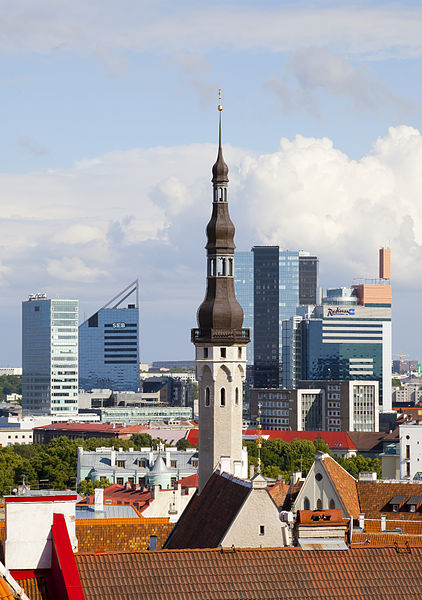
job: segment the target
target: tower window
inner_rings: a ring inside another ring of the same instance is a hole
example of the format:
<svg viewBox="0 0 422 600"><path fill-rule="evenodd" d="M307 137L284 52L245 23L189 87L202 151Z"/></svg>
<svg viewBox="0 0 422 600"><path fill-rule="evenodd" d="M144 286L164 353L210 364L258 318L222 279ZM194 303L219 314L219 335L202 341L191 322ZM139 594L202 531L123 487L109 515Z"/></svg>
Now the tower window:
<svg viewBox="0 0 422 600"><path fill-rule="evenodd" d="M228 274L229 276L233 276L233 260L234 259L230 258L228 260Z"/></svg>
<svg viewBox="0 0 422 600"><path fill-rule="evenodd" d="M305 497L304 500L304 510L310 510L310 501L308 497Z"/></svg>
<svg viewBox="0 0 422 600"><path fill-rule="evenodd" d="M209 387L206 387L205 392L205 406L210 406L210 391Z"/></svg>
<svg viewBox="0 0 422 600"><path fill-rule="evenodd" d="M203 355L205 359L208 358L208 348L204 348L203 351Z"/></svg>
<svg viewBox="0 0 422 600"><path fill-rule="evenodd" d="M265 536L265 527L264 525L260 525L260 531L259 535L263 536L264 534Z"/></svg>
<svg viewBox="0 0 422 600"><path fill-rule="evenodd" d="M222 358L226 358L226 348L220 348L220 357Z"/></svg>
<svg viewBox="0 0 422 600"><path fill-rule="evenodd" d="M221 388L220 393L220 404L221 406L225 406L226 404L226 397L225 388Z"/></svg>
<svg viewBox="0 0 422 600"><path fill-rule="evenodd" d="M235 404L238 405L239 401L239 390L236 386L235 391Z"/></svg>
<svg viewBox="0 0 422 600"><path fill-rule="evenodd" d="M242 349L240 346L238 349L238 358L241 359L242 357Z"/></svg>
<svg viewBox="0 0 422 600"><path fill-rule="evenodd" d="M226 259L222 257L219 257L218 260L218 276L226 276Z"/></svg>
<svg viewBox="0 0 422 600"><path fill-rule="evenodd" d="M219 188L218 190L219 200L221 203L224 199L223 192L223 188Z"/></svg>

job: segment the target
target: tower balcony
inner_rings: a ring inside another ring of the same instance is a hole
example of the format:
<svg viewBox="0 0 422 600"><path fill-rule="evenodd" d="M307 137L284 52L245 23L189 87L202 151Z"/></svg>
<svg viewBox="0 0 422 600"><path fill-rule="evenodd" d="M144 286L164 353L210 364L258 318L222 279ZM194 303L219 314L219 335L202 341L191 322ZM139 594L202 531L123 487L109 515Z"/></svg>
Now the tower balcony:
<svg viewBox="0 0 422 600"><path fill-rule="evenodd" d="M250 328L234 329L219 329L215 328L209 329L196 328L191 330L191 341L194 343L209 343L218 345L233 344L239 343L246 344L250 342Z"/></svg>

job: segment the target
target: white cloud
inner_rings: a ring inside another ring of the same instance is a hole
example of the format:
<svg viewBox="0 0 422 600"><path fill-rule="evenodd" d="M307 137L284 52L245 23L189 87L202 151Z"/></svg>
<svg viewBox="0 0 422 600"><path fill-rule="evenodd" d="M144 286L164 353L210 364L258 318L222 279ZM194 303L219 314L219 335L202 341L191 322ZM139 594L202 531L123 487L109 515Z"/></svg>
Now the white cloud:
<svg viewBox="0 0 422 600"><path fill-rule="evenodd" d="M376 71L367 66L356 66L344 56L333 52L328 48L310 48L298 50L287 62L283 79L273 77L263 84L278 96L283 110L287 112L304 109L312 116L320 117L320 91L333 96L345 97L351 100L354 107L359 110L378 110L386 106L390 106L407 110L411 110L417 108L410 101L393 92L387 84L379 79Z"/></svg>
<svg viewBox="0 0 422 600"><path fill-rule="evenodd" d="M101 277L106 275L106 272L99 269L88 267L80 257L64 257L61 259L49 259L47 262L47 271L52 277L56 279L78 283L87 282L95 282Z"/></svg>
<svg viewBox="0 0 422 600"><path fill-rule="evenodd" d="M146 1L130 2L94 0L90 2L75 0L71 3L60 0L38 0L35 7L33 0L3 0L0 11L0 52L20 54L24 52L55 53L73 51L83 54L87 52L106 53L107 63L116 62L118 73L121 69L120 58L113 60L113 54L124 50L161 53L190 52L206 52L221 48L233 48L237 50L262 50L274 52L291 52L301 47L321 45L321 41L351 54L380 58L388 56L419 57L422 52L422 42L420 34L422 18L422 6L394 3L371 6L366 3L319 3L305 2L289 4L268 2L251 3L223 2L212 3L179 1L176 9L174 2L151 3Z"/></svg>
<svg viewBox="0 0 422 600"><path fill-rule="evenodd" d="M205 228L211 213L211 168L216 156L216 145L195 145L114 152L91 160L82 160L71 169L8 175L0 174L0 271L3 303L16 306L31 290L46 290L52 297L80 297L82 314L96 309L136 277L140 277L143 357L189 355L188 329L195 325L195 312L203 297L205 286ZM255 244L280 244L283 248L308 250L319 256L322 283L326 286L349 285L357 277L377 277L377 249L385 244L392 247L394 289L422 293L422 204L419 199L422 186L422 136L415 128L403 126L393 128L375 142L371 150L359 160L353 160L334 146L332 140L298 137L292 140L282 139L277 151L259 155L247 150L224 146L225 159L230 168L229 198L231 215L237 229L236 243L239 250L246 250ZM160 345L165 336L169 340L165 350Z"/></svg>

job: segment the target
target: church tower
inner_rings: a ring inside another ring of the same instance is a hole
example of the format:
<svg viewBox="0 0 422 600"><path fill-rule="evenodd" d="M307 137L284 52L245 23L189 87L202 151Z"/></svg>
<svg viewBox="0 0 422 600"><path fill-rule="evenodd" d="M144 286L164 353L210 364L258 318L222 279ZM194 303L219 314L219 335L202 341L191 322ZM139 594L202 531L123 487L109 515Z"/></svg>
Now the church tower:
<svg viewBox="0 0 422 600"><path fill-rule="evenodd" d="M217 159L212 169L213 198L211 218L207 226L207 284L205 298L197 312L198 329L192 329L191 337L196 349L196 375L199 386L199 494L213 471L217 468L241 478L247 478L247 455L242 449L242 384L246 371L246 344L250 341L249 329L242 329L243 311L235 296L234 287L234 237L235 229L229 215L228 204L228 168L223 158L221 134L221 115L222 107L221 102L218 106L219 114L219 142Z"/></svg>

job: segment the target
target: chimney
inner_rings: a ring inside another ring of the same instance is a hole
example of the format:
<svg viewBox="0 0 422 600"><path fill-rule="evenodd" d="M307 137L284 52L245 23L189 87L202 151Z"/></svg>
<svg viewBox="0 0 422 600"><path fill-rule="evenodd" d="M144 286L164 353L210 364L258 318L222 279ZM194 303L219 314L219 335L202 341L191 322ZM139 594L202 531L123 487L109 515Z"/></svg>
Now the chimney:
<svg viewBox="0 0 422 600"><path fill-rule="evenodd" d="M249 476L251 480L254 476L255 472L255 468L253 464L252 463L249 467Z"/></svg>
<svg viewBox="0 0 422 600"><path fill-rule="evenodd" d="M295 485L302 477L302 472L300 471L296 471L298 472L292 472L290 476L290 485Z"/></svg>
<svg viewBox="0 0 422 600"><path fill-rule="evenodd" d="M95 490L94 507L94 511L95 513L104 511L104 489L102 488L96 488Z"/></svg>
<svg viewBox="0 0 422 600"><path fill-rule="evenodd" d="M381 248L379 251L379 278L385 280L389 280L391 277L391 252L390 248Z"/></svg>

